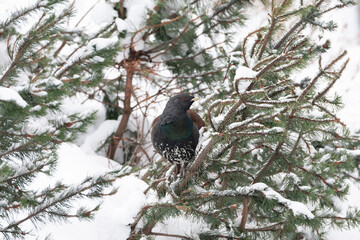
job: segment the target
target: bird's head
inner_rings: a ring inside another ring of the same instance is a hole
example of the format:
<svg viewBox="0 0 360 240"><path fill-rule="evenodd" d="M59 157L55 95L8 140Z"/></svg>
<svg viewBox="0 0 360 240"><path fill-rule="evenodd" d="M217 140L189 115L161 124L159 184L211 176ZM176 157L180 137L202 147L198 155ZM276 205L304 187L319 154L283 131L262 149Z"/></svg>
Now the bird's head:
<svg viewBox="0 0 360 240"><path fill-rule="evenodd" d="M197 99L190 95L186 93L180 93L170 98L166 105L165 109L171 109L177 111L186 112L190 107L195 100L197 100Z"/></svg>

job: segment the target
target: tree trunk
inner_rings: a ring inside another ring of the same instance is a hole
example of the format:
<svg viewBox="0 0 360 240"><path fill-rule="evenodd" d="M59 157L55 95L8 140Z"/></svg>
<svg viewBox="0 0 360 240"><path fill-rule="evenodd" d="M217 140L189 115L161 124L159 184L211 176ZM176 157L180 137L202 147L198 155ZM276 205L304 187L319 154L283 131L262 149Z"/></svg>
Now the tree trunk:
<svg viewBox="0 0 360 240"><path fill-rule="evenodd" d="M123 113L120 123L115 133L115 134L110 141L109 148L108 147L107 157L110 159L114 160L115 153L119 142L123 137L124 132L128 123L130 115L132 111L130 104L131 104L132 87L132 83L133 77L135 70L135 63L131 62L129 62L125 65L127 76L126 74L125 95Z"/></svg>

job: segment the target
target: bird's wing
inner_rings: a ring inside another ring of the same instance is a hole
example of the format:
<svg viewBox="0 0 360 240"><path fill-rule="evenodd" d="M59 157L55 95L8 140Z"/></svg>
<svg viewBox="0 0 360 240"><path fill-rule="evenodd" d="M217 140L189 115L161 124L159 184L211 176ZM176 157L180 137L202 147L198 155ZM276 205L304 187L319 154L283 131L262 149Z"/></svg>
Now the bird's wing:
<svg viewBox="0 0 360 240"><path fill-rule="evenodd" d="M203 127L205 126L205 122L203 120L197 113L192 110L188 110L187 112L188 112L195 125L197 126L199 130Z"/></svg>
<svg viewBox="0 0 360 240"><path fill-rule="evenodd" d="M157 116L153 121L151 127L153 127L156 123L157 122L160 120L161 115Z"/></svg>
<svg viewBox="0 0 360 240"><path fill-rule="evenodd" d="M189 114L195 125L197 126L199 130L203 127L205 126L205 122L203 120L197 113L192 110L187 110L187 111ZM157 121L158 122L160 119L161 115L157 116L153 121L151 127L153 127Z"/></svg>

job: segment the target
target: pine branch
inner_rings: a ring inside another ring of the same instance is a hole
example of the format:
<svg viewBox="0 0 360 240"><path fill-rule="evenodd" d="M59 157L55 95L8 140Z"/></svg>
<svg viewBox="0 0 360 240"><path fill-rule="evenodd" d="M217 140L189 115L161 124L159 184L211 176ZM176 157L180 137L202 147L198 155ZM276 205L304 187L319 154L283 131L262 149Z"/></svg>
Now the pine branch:
<svg viewBox="0 0 360 240"><path fill-rule="evenodd" d="M303 25L306 25L305 20L307 17L308 16L304 16L296 23L294 25L278 42L274 47L274 49L278 49L286 42L288 38L294 34L297 29ZM318 0L316 4L315 5L316 8L318 8L326 1L324 0Z"/></svg>
<svg viewBox="0 0 360 240"><path fill-rule="evenodd" d="M239 227L238 227L240 231L244 231L245 230L245 226L247 221L249 211L248 207L249 209L249 199L248 197L244 197L243 201L243 205L242 216L241 221Z"/></svg>
<svg viewBox="0 0 360 240"><path fill-rule="evenodd" d="M246 45L247 41L249 38L250 37L255 34L260 34L258 33L262 31L266 28L263 27L263 28L258 29L248 34L244 39L242 46L242 55L244 60L245 66L249 68L250 67L248 63L248 61L246 55L247 55L246 52ZM256 69L255 67L252 69Z"/></svg>
<svg viewBox="0 0 360 240"><path fill-rule="evenodd" d="M334 78L334 80L321 92L313 99L312 104L314 105L316 101L325 95L333 86L340 77L342 74L348 63L350 59L348 58L345 62L341 69L338 72Z"/></svg>
<svg viewBox="0 0 360 240"><path fill-rule="evenodd" d="M220 101L220 100L214 102L208 107L207 116L210 123L210 125L214 131L217 131L216 127L214 125L212 120L211 111L216 107L220 105L231 104L229 103L234 103L235 100L231 99L227 99L227 100Z"/></svg>
<svg viewBox="0 0 360 240"><path fill-rule="evenodd" d="M31 58L33 54L26 56L26 52L32 52L32 48L45 37L44 33L49 31L62 21L66 17L70 15L72 11L74 2L69 7L58 16L56 18L54 15L49 17L49 18L42 21L42 19L45 15L41 17L35 27L29 31L26 38L23 38L21 44L15 49L17 42L16 40L13 44L13 50L11 54L10 53L11 59L11 64L3 74L0 79L0 86L4 84L4 81L12 76L12 75L17 74L18 70L29 66L33 62L28 62ZM9 46L9 39L8 44Z"/></svg>
<svg viewBox="0 0 360 240"><path fill-rule="evenodd" d="M12 231L12 229L16 229L19 225L31 219L39 220L41 217L41 215L47 212L53 212L51 208L61 205L77 197L83 197L84 193L94 188L98 188L99 185L108 184L112 182L116 178L118 178L129 174L128 170L125 167L122 172L120 170L119 174L113 173L108 174L93 180L89 179L85 181L78 186L74 188L68 188L58 194L57 198L48 199L41 204L37 206L25 217L19 220L13 221L7 226L0 229L0 232L5 232ZM65 215L58 212L58 216L65 216Z"/></svg>
<svg viewBox="0 0 360 240"><path fill-rule="evenodd" d="M335 190L335 192L339 192L339 189L338 189L334 186L326 181L326 179L320 174L312 172L301 166L297 165L296 166L296 167L307 173L315 176L321 180L325 185Z"/></svg>
<svg viewBox="0 0 360 240"><path fill-rule="evenodd" d="M262 57L264 53L271 36L273 33L276 23L276 19L274 15L272 15L271 20L271 24L267 33L262 43L262 45L260 49L260 51L258 55L258 59L259 61Z"/></svg>
<svg viewBox="0 0 360 240"><path fill-rule="evenodd" d="M285 222L278 222L278 223L264 227L258 228L245 228L245 231L253 232L264 231L278 231L280 226L281 226L285 224Z"/></svg>
<svg viewBox="0 0 360 240"><path fill-rule="evenodd" d="M313 105L317 107L321 110L333 117L335 121L336 122L340 123L342 126L346 127L346 124L341 121L338 117L325 108L316 103L313 103Z"/></svg>
<svg viewBox="0 0 360 240"><path fill-rule="evenodd" d="M18 171L14 173L11 177L2 178L0 179L0 183L11 183L16 180L27 176L31 176L31 175L41 171L43 168L47 166L52 164L54 161L54 159L49 158L49 156L37 160L35 163L32 162L26 165L21 169L26 171ZM42 162L43 160L48 160L46 161L45 161L41 164L37 164L38 162Z"/></svg>
<svg viewBox="0 0 360 240"><path fill-rule="evenodd" d="M3 29L19 21L23 18L27 16L31 13L42 9L43 8L49 8L58 3L57 1L50 2L39 0L34 4L34 5L26 9L24 9L15 13L8 19L3 23L0 24L0 29Z"/></svg>
<svg viewBox="0 0 360 240"><path fill-rule="evenodd" d="M221 123L220 124L218 128L218 131L222 131L226 125L226 124L230 119L231 118L232 118L235 113L243 103L242 99L240 97L239 100L235 103L237 104L234 104L225 116Z"/></svg>
<svg viewBox="0 0 360 240"><path fill-rule="evenodd" d="M187 237L187 236L175 234L162 233L158 232L152 232L152 231L148 234L146 235L162 236L167 238L171 237L169 238L174 238L189 239L191 240L192 238Z"/></svg>
<svg viewBox="0 0 360 240"><path fill-rule="evenodd" d="M325 74L325 72L335 65L335 63L336 63L344 57L347 53L345 50L344 52L337 57L331 62L322 70L316 75L304 90L298 98L297 101L300 102L303 100L306 95L319 79L321 77ZM321 57L319 60L319 65L322 65L320 64L321 60Z"/></svg>
<svg viewBox="0 0 360 240"><path fill-rule="evenodd" d="M201 152L191 166L187 172L186 176L185 177L180 183L176 191L177 191L177 194L180 194L185 188L185 187L190 180L192 178L196 171L200 166L203 161L204 160L211 149L213 145L213 139L211 139L206 146Z"/></svg>

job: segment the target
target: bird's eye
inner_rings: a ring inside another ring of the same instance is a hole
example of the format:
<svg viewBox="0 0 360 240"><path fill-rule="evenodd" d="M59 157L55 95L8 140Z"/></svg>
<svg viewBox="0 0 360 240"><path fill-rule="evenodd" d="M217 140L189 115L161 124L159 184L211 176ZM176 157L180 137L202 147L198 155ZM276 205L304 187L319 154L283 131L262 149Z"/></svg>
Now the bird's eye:
<svg viewBox="0 0 360 240"><path fill-rule="evenodd" d="M181 100L183 101L187 101L189 99L186 97L182 97Z"/></svg>

